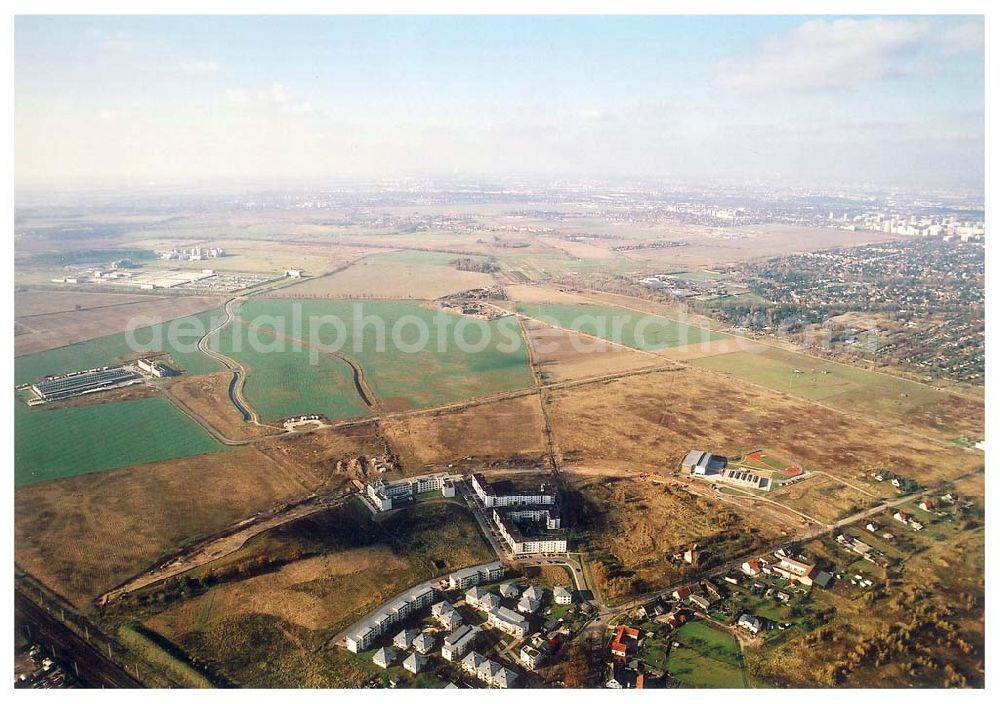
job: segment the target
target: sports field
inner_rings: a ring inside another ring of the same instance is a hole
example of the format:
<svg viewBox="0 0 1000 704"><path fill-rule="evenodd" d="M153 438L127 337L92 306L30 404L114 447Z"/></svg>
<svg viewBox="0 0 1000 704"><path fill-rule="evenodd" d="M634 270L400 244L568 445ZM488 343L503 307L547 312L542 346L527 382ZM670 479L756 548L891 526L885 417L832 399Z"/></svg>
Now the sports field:
<svg viewBox="0 0 1000 704"><path fill-rule="evenodd" d="M240 319L253 323L256 329L282 332L286 351L297 340L301 341L305 362L297 362L302 384L321 383L325 361L317 366L310 364L310 356L321 360L331 355L322 349L338 349L362 366L366 382L386 411L426 407L532 386L533 381L526 348L517 320L511 317L488 322L449 314L416 303L375 301L334 301L261 299L248 301L240 310ZM275 376L254 388L256 368L251 361L248 389L255 388L257 396L250 395L251 402L280 393ZM259 360L262 365L281 365L281 360ZM271 352L267 357L281 357L290 353Z"/></svg>
<svg viewBox="0 0 1000 704"><path fill-rule="evenodd" d="M189 374L207 374L221 369L217 363L197 349L198 340L210 329L224 318L218 309L137 329L132 333L117 333L58 348L15 358L15 383L19 384L34 381L45 376L113 365L125 359L133 359L146 350L167 352L180 369Z"/></svg>
<svg viewBox="0 0 1000 704"><path fill-rule="evenodd" d="M717 629L701 621L688 622L677 630L674 637L682 646L671 648L668 659L668 670L674 678L692 687L713 688L742 688L746 686L742 672L741 659L738 645L732 635Z"/></svg>
<svg viewBox="0 0 1000 704"><path fill-rule="evenodd" d="M594 305L532 304L522 303L517 306L519 312L530 317L567 329L591 335L637 349L655 350L709 342L727 337L723 334L677 322L651 314L644 314L612 306Z"/></svg>
<svg viewBox="0 0 1000 704"><path fill-rule="evenodd" d="M163 398L146 398L137 400L55 409L29 408L20 401L15 401L15 486L21 486L66 477L217 451L223 447Z"/></svg>

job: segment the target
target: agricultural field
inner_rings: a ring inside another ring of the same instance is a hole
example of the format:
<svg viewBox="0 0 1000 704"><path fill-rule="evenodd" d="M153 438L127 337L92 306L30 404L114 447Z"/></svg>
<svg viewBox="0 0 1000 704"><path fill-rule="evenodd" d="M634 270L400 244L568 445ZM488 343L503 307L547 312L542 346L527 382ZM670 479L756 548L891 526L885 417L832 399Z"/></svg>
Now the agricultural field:
<svg viewBox="0 0 1000 704"><path fill-rule="evenodd" d="M22 486L56 479L218 451L223 447L195 423L175 408L165 399L153 397L134 400L66 408L29 408L19 401L15 401L15 486Z"/></svg>
<svg viewBox="0 0 1000 704"><path fill-rule="evenodd" d="M216 308L220 305L221 299L217 297L175 296L144 296L75 292L27 291L15 293L15 322L20 332L15 337L15 357L56 348L124 331L134 325L150 325Z"/></svg>
<svg viewBox="0 0 1000 704"><path fill-rule="evenodd" d="M700 688L744 688L746 684L742 671L742 659L738 643L732 635L699 620L695 620L685 624L675 632L673 639L682 647L671 647L666 667L672 677L685 685Z"/></svg>
<svg viewBox="0 0 1000 704"><path fill-rule="evenodd" d="M544 425L539 399L534 395L480 404L458 410L385 418L380 423L385 436L399 455L405 471L412 474L423 473L427 468L452 463L460 464L470 457L474 464L513 461L520 459L539 460L546 452Z"/></svg>
<svg viewBox="0 0 1000 704"><path fill-rule="evenodd" d="M253 563L274 564L274 568L233 581L224 581L164 607L152 606L145 625L171 640L190 654L217 665L230 679L244 686L343 686L352 682L350 673L334 666L347 656L330 642L334 635L366 612L394 594L432 576L489 560L492 555L466 510L452 503L420 504L374 521L369 511L355 500L343 506L290 523L250 540L243 549L218 564L207 565L192 576L196 581L224 568Z"/></svg>
<svg viewBox="0 0 1000 704"><path fill-rule="evenodd" d="M561 328L548 325L532 319L524 319L524 328L528 341L532 348L533 363L543 383L552 383L567 380L663 365L665 361L655 356L600 340L595 340Z"/></svg>
<svg viewBox="0 0 1000 704"><path fill-rule="evenodd" d="M655 350L686 345L707 343L726 337L724 334L680 323L650 314L646 315L616 307L595 305L558 305L518 304L518 311L524 315L563 328L594 336L640 350Z"/></svg>
<svg viewBox="0 0 1000 704"><path fill-rule="evenodd" d="M911 427L951 439L961 435L979 438L983 433L983 408L981 402L934 389L930 386L887 375L774 348L750 352L737 352L692 360L695 365L798 397L816 401L845 411Z"/></svg>
<svg viewBox="0 0 1000 704"><path fill-rule="evenodd" d="M232 439L243 439L281 432L276 428L264 427L245 422L243 416L230 399L228 393L233 374L227 370L205 375L193 376L183 375L170 381L164 388L174 402L194 413L227 438Z"/></svg>
<svg viewBox="0 0 1000 704"><path fill-rule="evenodd" d="M232 450L141 465L116 471L69 477L60 480L22 486L15 490L15 557L17 564L78 606L82 606L150 565L164 554L194 540L212 534L251 515L300 498L319 486L319 481L304 482L302 470L288 468L250 446Z"/></svg>
<svg viewBox="0 0 1000 704"><path fill-rule="evenodd" d="M552 423L554 443L566 462L605 467L629 466L633 471L678 472L681 460L690 449L707 449L719 455L736 456L751 448L767 446L787 460L812 471L825 471L851 481L883 467L929 486L976 471L983 466L983 454L915 434L884 427L876 423L693 367L681 370L657 372L598 384L552 390L548 412Z"/></svg>
<svg viewBox="0 0 1000 704"><path fill-rule="evenodd" d="M281 295L326 298L436 299L442 296L474 288L486 287L493 284L492 275L485 273L461 271L448 263L461 255L424 252L400 252L396 253L370 255L341 271L323 277L310 279L283 290Z"/></svg>
<svg viewBox="0 0 1000 704"><path fill-rule="evenodd" d="M414 303L374 301L354 302L333 302L300 300L250 300L242 307L239 314L243 321L256 321L259 330L280 331L284 325L285 342L296 339L305 341L309 348L300 353L305 361L296 363L297 385L315 384L316 368L305 366L311 353L319 346L337 347L359 364L378 404L386 411L399 411L433 406L533 386L527 351L517 320L511 317L488 322L451 315ZM287 352L271 361L262 353L253 353L258 364L273 367L286 364L281 360L290 356ZM323 316L333 316L344 322L343 337L335 325L323 320ZM296 315L301 321L301 333L293 330ZM458 345L459 334L467 341L465 352ZM251 371L248 384L248 396L256 373ZM277 393L272 382L267 394ZM319 359L329 356L319 352Z"/></svg>
<svg viewBox="0 0 1000 704"><path fill-rule="evenodd" d="M809 516L817 522L823 524L829 524L875 505L883 497L865 493L825 476L814 476L789 486L780 488L768 494L769 498L779 503L790 507Z"/></svg>
<svg viewBox="0 0 1000 704"><path fill-rule="evenodd" d="M296 346L291 340L275 336L274 328L266 327L252 328L240 319L231 323L211 339L211 347L238 361L248 370L243 394L264 421L276 421L297 415L318 413L331 420L368 416L369 410L355 387L351 365L332 354L320 352L313 354L302 345Z"/></svg>
<svg viewBox="0 0 1000 704"><path fill-rule="evenodd" d="M15 383L19 384L34 381L47 376L111 365L138 358L149 352L165 352L180 371L193 375L210 373L220 369L220 365L197 348L198 340L208 331L224 320L224 315L218 309L136 329L133 333L116 333L41 352L17 357L14 365Z"/></svg>

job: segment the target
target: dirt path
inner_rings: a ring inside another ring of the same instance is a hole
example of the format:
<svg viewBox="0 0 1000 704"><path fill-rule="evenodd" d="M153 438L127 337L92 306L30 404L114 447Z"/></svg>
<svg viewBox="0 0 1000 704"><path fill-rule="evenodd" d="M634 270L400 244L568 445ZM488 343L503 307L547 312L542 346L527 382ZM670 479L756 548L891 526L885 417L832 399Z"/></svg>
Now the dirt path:
<svg viewBox="0 0 1000 704"><path fill-rule="evenodd" d="M99 597L96 602L102 606L126 594L204 565L237 551L252 537L287 523L344 503L357 492L335 497L320 497L312 496L290 507L285 508L275 513L250 518L232 526L208 541L194 547L168 562L156 565L147 571Z"/></svg>

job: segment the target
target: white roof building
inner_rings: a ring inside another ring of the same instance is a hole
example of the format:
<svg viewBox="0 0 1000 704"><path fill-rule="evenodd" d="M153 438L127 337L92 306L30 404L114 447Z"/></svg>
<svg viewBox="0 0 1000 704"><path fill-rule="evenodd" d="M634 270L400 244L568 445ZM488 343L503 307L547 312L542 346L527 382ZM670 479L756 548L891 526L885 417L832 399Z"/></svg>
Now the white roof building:
<svg viewBox="0 0 1000 704"><path fill-rule="evenodd" d="M486 657L474 651L469 653L462 659L461 664L463 671L475 675L478 671L480 664L486 661Z"/></svg>
<svg viewBox="0 0 1000 704"><path fill-rule="evenodd" d="M393 645L398 648L405 650L409 649L415 638L419 635L419 631L412 629L404 629L395 636L393 640Z"/></svg>

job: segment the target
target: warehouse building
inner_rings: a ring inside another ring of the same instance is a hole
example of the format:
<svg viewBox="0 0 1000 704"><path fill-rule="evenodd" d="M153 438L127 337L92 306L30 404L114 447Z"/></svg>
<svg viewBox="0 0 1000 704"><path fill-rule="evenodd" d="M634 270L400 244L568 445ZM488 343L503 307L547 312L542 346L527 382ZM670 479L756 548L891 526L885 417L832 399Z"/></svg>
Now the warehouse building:
<svg viewBox="0 0 1000 704"><path fill-rule="evenodd" d="M115 367L76 373L46 380L32 385L31 389L39 399L50 401L68 398L141 382L143 377L133 370L122 367Z"/></svg>

